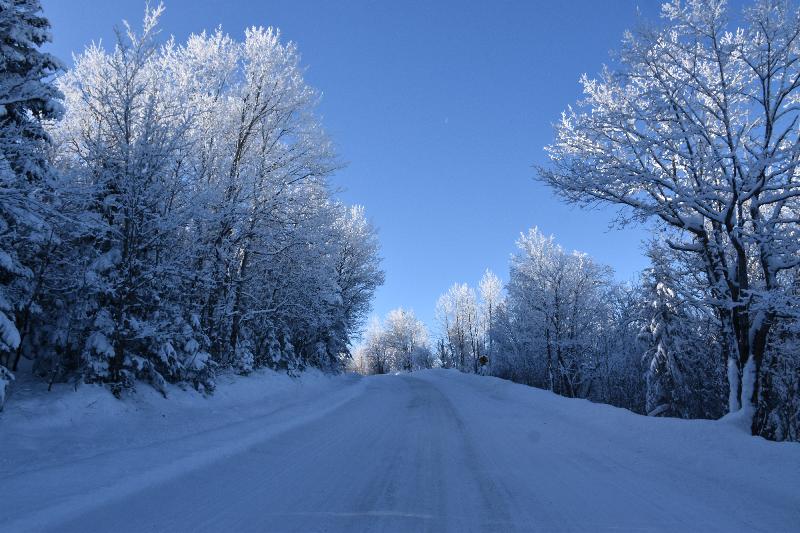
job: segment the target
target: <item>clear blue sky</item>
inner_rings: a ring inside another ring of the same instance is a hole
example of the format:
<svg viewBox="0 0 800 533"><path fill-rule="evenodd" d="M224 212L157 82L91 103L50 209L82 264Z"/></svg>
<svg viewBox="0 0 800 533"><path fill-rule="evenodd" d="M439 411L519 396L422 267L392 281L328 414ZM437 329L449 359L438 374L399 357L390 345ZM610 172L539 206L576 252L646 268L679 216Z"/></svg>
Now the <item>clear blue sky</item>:
<svg viewBox="0 0 800 533"><path fill-rule="evenodd" d="M657 20L659 2L649 0L517 1L438 1L167 0L162 28L182 40L190 33L220 26L238 38L249 25L279 26L286 38L297 42L305 63L309 82L324 93L321 111L326 126L349 165L333 179L346 202L363 204L380 231L387 280L375 299L375 313L382 315L396 306L411 308L431 326L436 298L454 282L476 283L487 266L506 279L508 259L519 233L535 225L570 249L578 249L615 268L619 279L629 279L647 265L639 244L646 234L638 229L609 229L613 211L589 212L566 206L534 180L533 165L545 162L542 147L552 140L552 125L564 108L580 96L577 81L581 73L595 74L618 46L624 30L637 24L637 11L647 20ZM69 63L73 53L94 39L112 43L112 28L124 18L137 25L143 12L144 0L42 0L53 27L54 42L50 50Z"/></svg>

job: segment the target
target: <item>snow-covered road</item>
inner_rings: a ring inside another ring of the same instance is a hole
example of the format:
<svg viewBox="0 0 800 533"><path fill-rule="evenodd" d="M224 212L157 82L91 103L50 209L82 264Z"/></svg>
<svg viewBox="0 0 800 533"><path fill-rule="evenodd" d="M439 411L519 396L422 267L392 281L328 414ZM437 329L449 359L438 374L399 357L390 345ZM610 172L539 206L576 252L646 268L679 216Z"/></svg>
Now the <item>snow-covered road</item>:
<svg viewBox="0 0 800 533"><path fill-rule="evenodd" d="M560 398L546 392L490 378L437 370L411 374L337 379L335 385L298 391L276 408L243 417L244 408L228 423L83 456L21 471L0 472L0 530L115 531L665 531L800 531L800 445L768 443L721 422L651 419L607 406Z"/></svg>

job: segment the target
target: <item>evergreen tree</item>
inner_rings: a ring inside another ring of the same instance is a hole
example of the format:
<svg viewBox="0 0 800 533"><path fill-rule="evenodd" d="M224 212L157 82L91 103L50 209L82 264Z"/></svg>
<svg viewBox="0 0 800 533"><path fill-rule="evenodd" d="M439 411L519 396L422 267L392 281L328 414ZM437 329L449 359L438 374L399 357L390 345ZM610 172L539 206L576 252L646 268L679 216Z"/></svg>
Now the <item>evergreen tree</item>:
<svg viewBox="0 0 800 533"><path fill-rule="evenodd" d="M59 92L49 81L60 68L60 63L52 56L39 50L42 45L51 40L48 21L41 13L39 0L0 0L0 409L3 403L6 383L12 379L11 371L17 366L28 324L28 318L34 310L32 298L36 289L36 274L33 262L42 242L47 240L49 225L45 194L49 172L46 160L46 146L49 140L42 123L59 117L62 111Z"/></svg>

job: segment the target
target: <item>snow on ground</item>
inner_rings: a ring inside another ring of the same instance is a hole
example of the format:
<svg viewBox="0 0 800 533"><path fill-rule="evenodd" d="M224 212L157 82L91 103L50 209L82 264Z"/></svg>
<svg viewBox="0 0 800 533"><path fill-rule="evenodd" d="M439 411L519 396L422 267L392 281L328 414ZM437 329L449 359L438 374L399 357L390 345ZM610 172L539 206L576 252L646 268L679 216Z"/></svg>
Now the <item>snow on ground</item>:
<svg viewBox="0 0 800 533"><path fill-rule="evenodd" d="M284 373L262 370L244 378L234 374L220 376L215 394L206 396L192 389L169 386L167 399L148 385L140 384L136 393L128 395L121 401L115 399L103 386L82 384L76 390L72 385L56 384L51 392L46 392L47 385L33 378L14 385L14 393L0 416L0 473L18 473L127 447L140 447L167 440L172 440L266 415L300 401L308 401L308 395L323 395L359 380L355 375L331 376L315 370L304 372L301 378L293 378Z"/></svg>
<svg viewBox="0 0 800 533"><path fill-rule="evenodd" d="M224 375L219 378L217 391L210 396L172 386L168 390L169 400L144 384L135 394L118 401L100 386L82 385L75 391L72 386L56 385L53 392L45 393L46 385L32 380L17 384L0 418L0 486L8 489L11 496L0 501L0 531L35 530L109 499L120 497L167 478L176 476L242 450L276 432L324 414L357 393L360 377L355 375L331 376L312 370L297 378L270 371L258 371L246 378Z"/></svg>
<svg viewBox="0 0 800 533"><path fill-rule="evenodd" d="M612 407L558 397L550 393L492 378L438 370L369 378L309 374L298 380L271 373L221 384L213 398L175 389L166 401L144 387L135 397L118 402L94 386L42 398L41 391L15 392L0 420L1 530L116 531L590 531L799 531L800 523L800 445L755 439L729 423L646 418Z"/></svg>

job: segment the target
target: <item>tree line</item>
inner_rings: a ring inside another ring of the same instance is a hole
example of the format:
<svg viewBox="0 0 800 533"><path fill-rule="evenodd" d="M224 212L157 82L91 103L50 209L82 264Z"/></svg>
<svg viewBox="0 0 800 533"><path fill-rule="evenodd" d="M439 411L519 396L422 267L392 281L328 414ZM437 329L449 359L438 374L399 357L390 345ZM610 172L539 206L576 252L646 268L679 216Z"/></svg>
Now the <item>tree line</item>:
<svg viewBox="0 0 800 533"><path fill-rule="evenodd" d="M437 335L424 349L434 355L408 367L365 366L374 372L437 367L454 368L466 372L492 375L548 390L567 397L582 398L622 407L644 415L715 419L728 414L728 380L722 326L713 308L701 300L682 297L684 288L674 285L671 267L656 239L648 245L652 265L634 282L616 282L613 270L581 252L569 252L535 228L521 235L509 265L508 280L504 283L487 270L476 289L457 282L439 298L436 310ZM764 384L755 410L755 433L777 440L798 440L800 433L800 357L795 336L784 333L797 325L789 322L771 340L760 378ZM369 363L382 355L380 336L373 336L369 351L360 353Z"/></svg>
<svg viewBox="0 0 800 533"><path fill-rule="evenodd" d="M725 0L675 0L662 5L663 23L627 32L613 68L607 66L597 78L582 76L583 99L563 113L555 128L555 141L546 149L550 162L538 168L538 177L566 201L585 206L618 206L621 223L646 223L654 233L647 247L651 265L637 283L617 284L611 270L583 254L567 252L535 228L520 237L503 292L491 274L483 279L478 291L458 283L439 299L436 316L441 332L434 344L435 364L471 372L485 372L548 389L565 396L587 398L625 407L644 414L690 418L716 418L725 415L749 427L753 433L780 440L800 440L800 106L800 10L787 0L759 0L744 9L741 28L732 28Z"/></svg>
<svg viewBox="0 0 800 533"><path fill-rule="evenodd" d="M582 205L601 203L619 206L626 220L650 220L658 230L658 239L651 249L656 284L661 288L662 311L691 314L697 312L713 323L713 335L706 338L706 360L728 380L725 411L751 425L752 432L797 437L796 381L798 374L798 334L800 271L800 108L796 105L800 94L800 10L787 0L758 0L743 10L743 27L731 28L726 1L720 0L671 1L663 6L664 27L645 27L626 34L617 68L606 68L598 79L582 78L585 99L564 113L556 128L554 143L547 148L552 163L539 171L540 177L565 199ZM774 408L794 400L789 429ZM682 345L667 340L656 352L680 356ZM680 360L667 358L665 369L680 383Z"/></svg>
<svg viewBox="0 0 800 533"><path fill-rule="evenodd" d="M245 373L264 366L294 371L310 366L336 372L348 360L350 340L365 318L374 291L383 281L377 236L361 207L344 205L334 198L328 179L341 165L315 111L320 95L305 82L297 47L271 28L250 27L241 43L220 30L191 35L184 44L160 37L158 21L164 7L148 8L140 32L125 24L111 50L95 44L76 57L70 69L39 48L51 38L38 0L0 0L0 209L0 393L23 362L51 384L70 380L105 383L118 395L142 379L165 393L166 382L184 382L204 391L213 391L215 373L226 367Z"/></svg>

